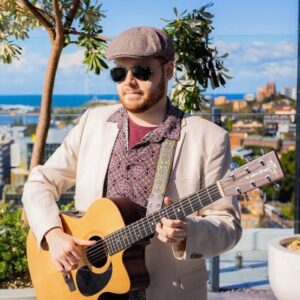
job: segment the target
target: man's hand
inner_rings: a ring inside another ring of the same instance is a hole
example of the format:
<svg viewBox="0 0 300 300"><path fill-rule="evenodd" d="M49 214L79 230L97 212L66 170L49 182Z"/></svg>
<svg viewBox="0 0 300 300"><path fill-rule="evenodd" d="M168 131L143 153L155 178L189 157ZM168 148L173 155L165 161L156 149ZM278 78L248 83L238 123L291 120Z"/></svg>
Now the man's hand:
<svg viewBox="0 0 300 300"><path fill-rule="evenodd" d="M164 218L162 218L161 223L156 224L156 231L158 234L158 239L162 241L162 242L171 243L175 246L179 246L179 244L185 244L187 233L187 222L180 220L175 220ZM165 205L169 205L173 203L172 199L168 197L164 197L164 203Z"/></svg>
<svg viewBox="0 0 300 300"><path fill-rule="evenodd" d="M82 257L82 251L81 246L91 246L95 244L95 241L82 240L67 234L60 228L56 227L51 229L45 234L45 238L48 244L51 257L57 270L61 272L67 271L67 272L77 268L79 262Z"/></svg>

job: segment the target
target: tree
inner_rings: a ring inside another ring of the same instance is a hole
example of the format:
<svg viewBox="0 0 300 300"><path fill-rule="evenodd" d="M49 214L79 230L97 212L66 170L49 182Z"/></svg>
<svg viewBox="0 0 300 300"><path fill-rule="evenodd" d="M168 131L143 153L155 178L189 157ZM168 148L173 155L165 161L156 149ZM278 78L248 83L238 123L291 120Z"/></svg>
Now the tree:
<svg viewBox="0 0 300 300"><path fill-rule="evenodd" d="M36 28L45 28L51 42L51 50L48 62L42 96L39 121L37 128L36 137L31 160L30 169L42 162L44 149L51 118L51 103L58 63L63 49L72 43L85 48L85 58L83 62L87 65L87 70L98 74L107 67L104 57L107 38L98 35L102 33L100 22L104 16L97 0L93 1L87 0L31 0L0 0L0 62L11 63L14 58L19 59L22 49L9 38L14 38L15 40L28 38L28 32ZM189 13L185 11L179 15L175 7L176 20L169 21L165 29L174 41L176 56L175 61L176 69L175 84L172 91L172 101L184 111L196 111L200 110L205 99L202 95L210 83L213 89L225 84L225 78L231 78L227 75L228 70L224 67L222 60L227 54L219 57L217 49L210 43L210 35L213 29L212 24L213 15L206 10L212 5L211 3Z"/></svg>
<svg viewBox="0 0 300 300"><path fill-rule="evenodd" d="M221 56L219 56L217 48L212 45L210 36L213 30L212 23L213 15L206 10L213 5L210 3L198 9L194 9L190 14L185 10L180 16L176 8L173 9L176 16L176 20L168 20L162 19L168 23L165 29L169 35L173 38L176 53L175 60L176 71L175 78L175 83L172 92L172 101L185 111L200 111L207 99L201 94L208 88L209 82L213 89L217 88L221 85L225 85L227 79L233 78L228 75L228 70L224 66L222 59L228 56L227 52Z"/></svg>
<svg viewBox="0 0 300 300"><path fill-rule="evenodd" d="M22 50L11 38L16 40L28 38L29 31L38 28L43 28L47 31L51 44L51 50L46 71L44 85L42 93L40 116L36 133L36 141L34 145L30 166L30 169L42 162L44 149L51 118L51 110L52 96L58 64L63 49L72 43L85 48L85 58L83 62L87 65L87 70L99 74L108 65L103 61L106 39L98 35L102 33L102 29L100 22L105 15L101 12L101 5L96 1L92 4L90 0L67 0L61 1L35 0L31 1L25 0L0 0L0 61L4 63L11 63L13 59L19 59Z"/></svg>

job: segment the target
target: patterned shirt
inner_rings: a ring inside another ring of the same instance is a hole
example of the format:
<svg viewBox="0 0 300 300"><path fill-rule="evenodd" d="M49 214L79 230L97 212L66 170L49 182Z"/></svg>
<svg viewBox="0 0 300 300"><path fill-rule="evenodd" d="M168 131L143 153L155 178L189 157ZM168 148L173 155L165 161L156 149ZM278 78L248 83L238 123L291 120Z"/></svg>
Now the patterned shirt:
<svg viewBox="0 0 300 300"><path fill-rule="evenodd" d="M165 120L155 129L146 134L131 150L128 146L128 116L127 111L123 107L118 110L109 117L108 121L117 123L120 130L118 135L111 155L105 182L104 191L104 195L109 198L118 197L123 197L135 202L141 206L141 217L145 216L145 209L147 205L147 200L151 192L162 141L166 138L173 140L179 140L180 136L180 129L181 119L183 114L180 110L168 103L168 107Z"/></svg>
<svg viewBox="0 0 300 300"><path fill-rule="evenodd" d="M108 119L109 122L115 122L120 130L114 145L109 164L104 186L104 196L109 198L120 197L126 198L138 204L141 217L144 217L146 212L147 200L151 192L154 179L159 156L161 143L166 138L173 140L179 140L180 136L180 129L183 112L174 106L168 101L167 113L163 122L156 128L149 132L135 145L130 150L128 139L130 133L128 127L128 114L125 108L121 108L112 114ZM146 299L145 295L145 291L129 292L129 300L142 300Z"/></svg>

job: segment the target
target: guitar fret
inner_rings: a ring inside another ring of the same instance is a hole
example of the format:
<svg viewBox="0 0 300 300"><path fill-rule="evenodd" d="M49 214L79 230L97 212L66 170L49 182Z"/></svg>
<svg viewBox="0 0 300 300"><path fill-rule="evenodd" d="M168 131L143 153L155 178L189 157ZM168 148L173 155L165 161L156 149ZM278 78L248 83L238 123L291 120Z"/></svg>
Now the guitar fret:
<svg viewBox="0 0 300 300"><path fill-rule="evenodd" d="M197 193L182 199L169 206L166 207L139 220L108 236L107 246L110 254L114 254L121 250L131 246L137 242L149 236L155 232L156 224L164 217L171 219L180 219L209 204L221 197L217 185L213 185L203 189Z"/></svg>
<svg viewBox="0 0 300 300"><path fill-rule="evenodd" d="M208 189L207 188L205 189L209 198L211 203L213 202L212 198L211 197Z"/></svg>

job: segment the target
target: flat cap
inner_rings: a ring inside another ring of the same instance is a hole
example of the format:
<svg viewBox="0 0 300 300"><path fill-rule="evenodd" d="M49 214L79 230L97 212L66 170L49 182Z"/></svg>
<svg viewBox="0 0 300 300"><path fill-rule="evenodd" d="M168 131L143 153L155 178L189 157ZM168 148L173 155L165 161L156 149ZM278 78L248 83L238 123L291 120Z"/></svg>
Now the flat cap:
<svg viewBox="0 0 300 300"><path fill-rule="evenodd" d="M106 53L106 59L111 60L121 57L144 58L161 58L167 61L174 59L174 48L173 43L171 37L167 34L165 30L152 27L135 27L127 30L123 32L113 39L108 46Z"/></svg>

